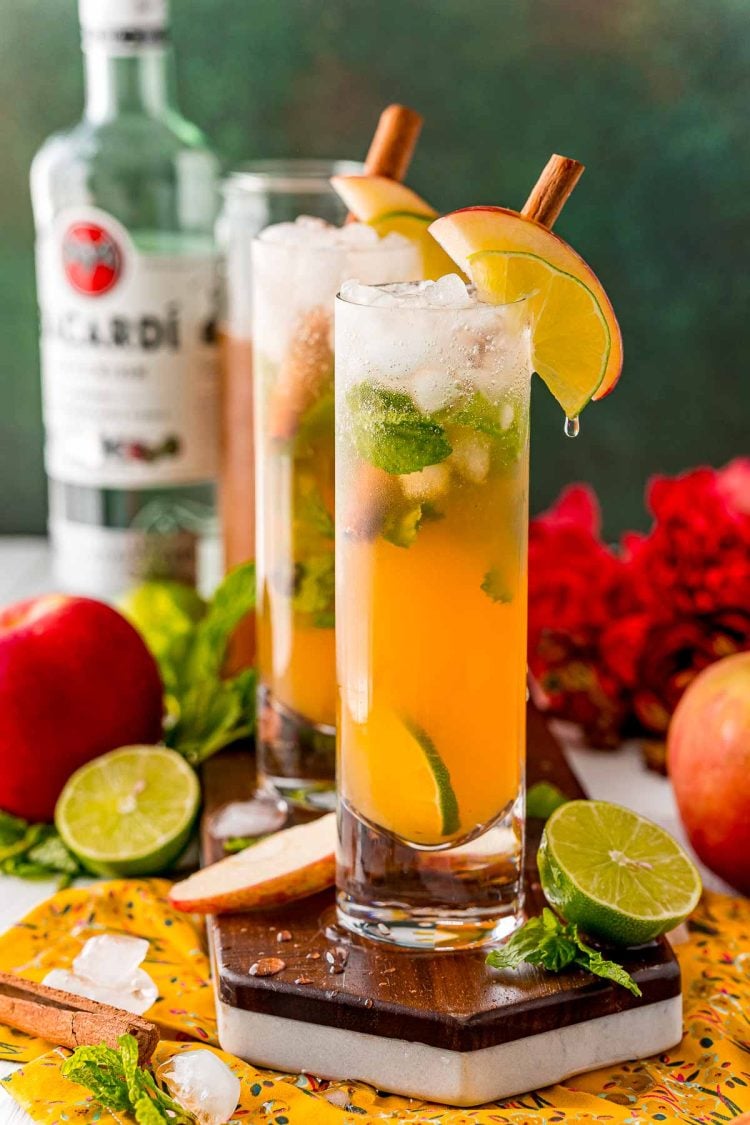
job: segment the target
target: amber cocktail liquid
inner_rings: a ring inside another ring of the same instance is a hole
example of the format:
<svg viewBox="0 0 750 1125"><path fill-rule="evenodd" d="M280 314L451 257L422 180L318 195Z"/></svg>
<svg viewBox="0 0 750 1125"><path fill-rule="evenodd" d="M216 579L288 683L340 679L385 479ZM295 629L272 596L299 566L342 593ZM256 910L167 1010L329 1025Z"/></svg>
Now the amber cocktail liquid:
<svg viewBox="0 0 750 1125"><path fill-rule="evenodd" d="M319 219L303 218L267 228L253 245L253 290L257 528L259 720L259 781L276 789L293 802L317 808L334 806L336 697L334 627L334 449L333 300L344 278L352 276L380 282L419 276L418 251L398 234L379 239L372 229L353 224L337 229Z"/></svg>
<svg viewBox="0 0 750 1125"><path fill-rule="evenodd" d="M415 947L455 948L488 940L513 928L520 908L525 744L529 391L531 368L525 303L498 307L480 304L455 274L436 283L375 287L347 283L336 303L336 366L337 552L340 832L337 881L339 921L346 927L372 938Z"/></svg>

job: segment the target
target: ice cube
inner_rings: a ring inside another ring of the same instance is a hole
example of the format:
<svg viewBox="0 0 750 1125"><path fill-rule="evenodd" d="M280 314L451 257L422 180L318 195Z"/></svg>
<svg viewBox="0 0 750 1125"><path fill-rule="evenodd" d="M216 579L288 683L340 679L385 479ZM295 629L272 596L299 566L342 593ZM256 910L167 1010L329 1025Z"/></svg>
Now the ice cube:
<svg viewBox="0 0 750 1125"><path fill-rule="evenodd" d="M263 795L247 801L232 802L220 808L210 820L209 826L212 837L221 840L233 837L253 837L266 835L283 828L287 818L287 806L284 801Z"/></svg>
<svg viewBox="0 0 750 1125"><path fill-rule="evenodd" d="M418 408L428 414L432 414L449 404L459 394L459 388L454 380L447 376L445 370L428 366L416 370L409 380L409 388L413 399Z"/></svg>
<svg viewBox="0 0 750 1125"><path fill-rule="evenodd" d="M371 306L380 306L389 302L388 294L377 287L363 284L357 279L351 279L343 282L340 289L340 294L342 299L353 304Z"/></svg>
<svg viewBox="0 0 750 1125"><path fill-rule="evenodd" d="M514 409L512 403L505 403L502 408L501 417L501 425L503 430L509 429L513 422L514 418Z"/></svg>
<svg viewBox="0 0 750 1125"><path fill-rule="evenodd" d="M217 1055L205 1048L177 1053L158 1067L157 1076L165 1084L171 1095L183 1108L194 1115L200 1125L221 1125L230 1120L238 1104L240 1092L240 1080Z"/></svg>
<svg viewBox="0 0 750 1125"><path fill-rule="evenodd" d="M405 475L400 478L402 489L407 498L418 502L433 501L444 495L450 485L450 471L444 463L428 466L421 470Z"/></svg>
<svg viewBox="0 0 750 1125"><path fill-rule="evenodd" d="M269 225L259 235L261 241L292 246L297 245L301 246L334 244L338 236L338 229L324 220L319 218L308 216L300 216L293 222L285 222Z"/></svg>
<svg viewBox="0 0 750 1125"><path fill-rule="evenodd" d="M143 969L136 969L125 983L116 987L107 986L83 977L69 970L61 969L54 969L47 974L42 983L50 987L58 989L139 1015L147 1011L157 999L159 989L151 978Z"/></svg>
<svg viewBox="0 0 750 1125"><path fill-rule="evenodd" d="M361 304L420 309L435 308L449 308L462 309L475 306L476 300L460 277L454 273L443 277L436 281L429 280L395 283L383 286L359 286L355 294L350 295L342 290L342 294L348 300ZM369 292L361 292L364 288Z"/></svg>
<svg viewBox="0 0 750 1125"><path fill-rule="evenodd" d="M366 248L378 244L379 240L377 232L370 226L360 223L352 223L342 226L337 232L336 244L343 246L357 248Z"/></svg>
<svg viewBox="0 0 750 1125"><path fill-rule="evenodd" d="M429 300L431 307L465 308L471 306L476 302L470 295L466 285L458 274L447 274L432 283L432 286L425 295Z"/></svg>
<svg viewBox="0 0 750 1125"><path fill-rule="evenodd" d="M478 434L452 436L453 451L448 461L468 481L478 484L483 482L489 473L491 457L491 439L485 435Z"/></svg>
<svg viewBox="0 0 750 1125"><path fill-rule="evenodd" d="M89 939L73 962L73 973L102 985L115 988L126 985L148 954L149 944L147 940L123 934L101 934Z"/></svg>

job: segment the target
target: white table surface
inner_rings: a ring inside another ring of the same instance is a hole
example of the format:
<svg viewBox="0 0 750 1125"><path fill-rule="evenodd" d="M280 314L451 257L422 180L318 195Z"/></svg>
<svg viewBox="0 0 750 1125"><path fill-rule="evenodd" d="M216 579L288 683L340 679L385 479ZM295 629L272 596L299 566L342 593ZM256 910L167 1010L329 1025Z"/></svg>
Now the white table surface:
<svg viewBox="0 0 750 1125"><path fill-rule="evenodd" d="M643 768L637 745L627 745L614 752L593 751L574 746L569 738L564 737L568 759L580 781L591 798L610 800L625 805L652 819L687 844L668 780ZM43 538L21 537L0 537L0 607L21 599L48 592L54 588L47 543ZM4 931L33 907L55 891L53 882L31 882L0 875L0 932ZM0 1087L0 1125L10 1125L13 1105L8 1095ZM733 892L717 878L700 865L706 887L728 893ZM11 1064L0 1063L0 1076L12 1069Z"/></svg>

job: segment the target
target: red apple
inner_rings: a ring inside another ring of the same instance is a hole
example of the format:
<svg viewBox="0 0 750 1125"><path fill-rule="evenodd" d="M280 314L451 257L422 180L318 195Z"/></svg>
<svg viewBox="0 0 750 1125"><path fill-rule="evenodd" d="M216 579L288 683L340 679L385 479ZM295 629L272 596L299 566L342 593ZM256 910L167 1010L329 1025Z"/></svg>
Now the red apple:
<svg viewBox="0 0 750 1125"><path fill-rule="evenodd" d="M107 604L86 598L51 595L23 601L0 612L0 808L31 821L52 821L56 801L68 777L83 764L105 752L124 745L159 741L162 728L162 685L156 663L135 628Z"/></svg>
<svg viewBox="0 0 750 1125"><path fill-rule="evenodd" d="M723 659L703 670L689 686L676 709L668 733L668 767L681 817L694 850L709 868L743 893L750 894L750 653L741 653Z"/></svg>

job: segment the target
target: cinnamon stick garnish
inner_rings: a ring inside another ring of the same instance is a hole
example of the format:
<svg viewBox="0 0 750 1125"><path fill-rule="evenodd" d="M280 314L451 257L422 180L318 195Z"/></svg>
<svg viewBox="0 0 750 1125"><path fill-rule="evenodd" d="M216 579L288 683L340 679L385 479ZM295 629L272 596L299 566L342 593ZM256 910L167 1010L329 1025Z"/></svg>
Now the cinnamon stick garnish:
<svg viewBox="0 0 750 1125"><path fill-rule="evenodd" d="M586 167L576 160L553 153L528 198L521 212L524 217L531 219L549 228L553 226L562 209Z"/></svg>
<svg viewBox="0 0 750 1125"><path fill-rule="evenodd" d="M382 111L365 160L365 174L382 176L402 182L405 177L423 124L423 117L412 108L394 103L388 106ZM357 221L356 216L350 213L345 220L347 224Z"/></svg>
<svg viewBox="0 0 750 1125"><path fill-rule="evenodd" d="M116 1049L120 1035L131 1034L138 1042L139 1062L142 1066L152 1055L159 1040L159 1029L151 1022L120 1009L43 985L8 973L0 973L0 1022L61 1046L73 1049L82 1045L105 1045Z"/></svg>
<svg viewBox="0 0 750 1125"><path fill-rule="evenodd" d="M423 117L410 107L392 103L382 111L365 162L365 174L382 176L399 181L404 179L413 155L423 124Z"/></svg>

